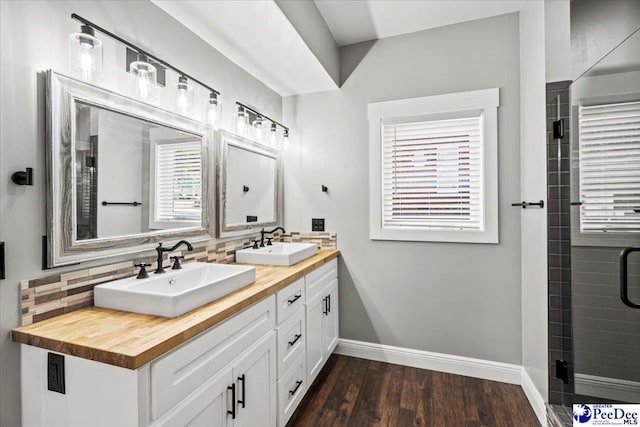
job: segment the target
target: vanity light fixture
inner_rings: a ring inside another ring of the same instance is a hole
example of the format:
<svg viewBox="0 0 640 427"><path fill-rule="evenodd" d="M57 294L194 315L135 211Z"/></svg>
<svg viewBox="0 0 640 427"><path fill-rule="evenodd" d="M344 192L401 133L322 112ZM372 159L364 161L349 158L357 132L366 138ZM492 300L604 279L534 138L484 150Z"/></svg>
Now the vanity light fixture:
<svg viewBox="0 0 640 427"><path fill-rule="evenodd" d="M99 32L113 40L127 47L127 60L128 70L136 76L136 83L132 92L135 97L144 101L154 101L156 86L164 86L166 69L170 69L176 72L180 77L178 82L175 86L176 96L176 109L178 113L189 116L192 114L194 92L192 84L197 84L216 96L212 97L217 101L216 119L219 124L220 117L220 93L216 90L190 75L156 56L115 34L72 12L71 18L82 24L80 33L75 33L70 36L70 68L73 76L95 84L102 81L102 67L103 61L102 42L95 37L95 31ZM206 101L209 105L213 105L210 96ZM209 115L207 110L204 118L208 121ZM214 122L214 126L220 126Z"/></svg>
<svg viewBox="0 0 640 427"><path fill-rule="evenodd" d="M175 85L176 101L176 111L180 114L187 116L191 115L191 111L193 103L193 88L188 82L187 77L181 75Z"/></svg>
<svg viewBox="0 0 640 427"><path fill-rule="evenodd" d="M80 32L71 34L69 40L69 61L70 71L73 76L87 82L97 84L102 81L102 74L103 58L102 43L95 35L94 29L88 25L82 25Z"/></svg>
<svg viewBox="0 0 640 427"><path fill-rule="evenodd" d="M136 77L134 91L134 96L139 99L146 102L151 101L155 99L155 90L157 83L157 70L155 66L150 63L148 57L143 54L138 54L138 60L131 63L130 66L130 72Z"/></svg>
<svg viewBox="0 0 640 427"><path fill-rule="evenodd" d="M289 128L263 114L248 106L236 100L237 110L234 114L235 133L241 136L250 136L258 142L287 151L289 147ZM255 117L250 128L251 132L247 129L250 117ZM278 127L283 129L282 135L278 131ZM271 123L270 129L266 126L267 122Z"/></svg>
<svg viewBox="0 0 640 427"><path fill-rule="evenodd" d="M219 93L216 91L211 91L209 97L205 101L205 114L206 120L208 124L214 127L214 129L219 129L220 113L220 102L218 98Z"/></svg>

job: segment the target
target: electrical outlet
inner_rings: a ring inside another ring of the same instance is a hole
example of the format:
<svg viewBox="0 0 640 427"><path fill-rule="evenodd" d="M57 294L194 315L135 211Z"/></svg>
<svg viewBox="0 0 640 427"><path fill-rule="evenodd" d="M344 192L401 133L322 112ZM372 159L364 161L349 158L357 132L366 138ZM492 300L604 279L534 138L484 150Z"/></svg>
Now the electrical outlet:
<svg viewBox="0 0 640 427"><path fill-rule="evenodd" d="M312 231L318 231L322 232L325 231L325 219L323 218L312 218Z"/></svg>
<svg viewBox="0 0 640 427"><path fill-rule="evenodd" d="M47 379L48 385L48 390L60 393L65 395L65 361L63 355L52 353L48 353Z"/></svg>

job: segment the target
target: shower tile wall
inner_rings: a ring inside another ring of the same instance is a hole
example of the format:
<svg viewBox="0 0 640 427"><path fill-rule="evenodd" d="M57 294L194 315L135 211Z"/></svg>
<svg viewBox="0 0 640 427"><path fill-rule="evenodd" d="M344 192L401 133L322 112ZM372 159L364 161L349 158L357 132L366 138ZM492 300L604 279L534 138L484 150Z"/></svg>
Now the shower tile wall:
<svg viewBox="0 0 640 427"><path fill-rule="evenodd" d="M553 404L571 403L574 391L573 376L571 370L573 366L571 318L571 253L570 230L570 165L569 90L570 81L547 83L547 164L548 186L548 247L549 331L549 402ZM565 384L555 376L556 360L565 360L569 367L569 383ZM562 140L553 139L553 122L559 119L564 119L565 136Z"/></svg>
<svg viewBox="0 0 640 427"><path fill-rule="evenodd" d="M600 377L605 383L612 379L640 382L640 311L623 305L620 299L619 255L622 248L573 246L572 250L573 292L572 298L573 308L574 357L576 370L576 393L586 394L582 388L585 375ZM640 257L635 253L629 256L628 277L630 285L640 283Z"/></svg>

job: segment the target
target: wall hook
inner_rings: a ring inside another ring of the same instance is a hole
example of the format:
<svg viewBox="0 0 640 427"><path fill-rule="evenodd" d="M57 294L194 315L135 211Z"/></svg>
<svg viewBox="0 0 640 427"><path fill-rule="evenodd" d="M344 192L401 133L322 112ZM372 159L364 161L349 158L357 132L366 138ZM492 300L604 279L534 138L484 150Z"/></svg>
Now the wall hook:
<svg viewBox="0 0 640 427"><path fill-rule="evenodd" d="M328 187L324 185L321 186L322 192L328 192Z"/></svg>
<svg viewBox="0 0 640 427"><path fill-rule="evenodd" d="M250 188L248 186L244 185L243 186L243 191L244 193L249 192Z"/></svg>
<svg viewBox="0 0 640 427"><path fill-rule="evenodd" d="M33 169L27 167L25 171L19 171L12 173L11 178L12 182L18 185L33 185Z"/></svg>

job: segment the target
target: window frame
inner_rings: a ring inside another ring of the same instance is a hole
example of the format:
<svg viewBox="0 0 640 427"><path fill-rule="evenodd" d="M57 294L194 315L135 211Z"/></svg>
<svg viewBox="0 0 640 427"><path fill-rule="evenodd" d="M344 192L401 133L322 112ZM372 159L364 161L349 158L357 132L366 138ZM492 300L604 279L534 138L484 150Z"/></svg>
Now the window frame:
<svg viewBox="0 0 640 427"><path fill-rule="evenodd" d="M443 242L492 244L499 244L498 215L498 124L499 88L481 90L379 102L368 104L369 133L369 150L370 240L377 240ZM431 117L431 121L443 117L463 117L473 111L481 110L483 138L481 143L482 161L482 181L481 188L483 224L480 230L461 229L415 228L405 227L399 228L383 227L383 204L384 200L383 189L383 122L400 121L410 118L424 121L424 117Z"/></svg>

